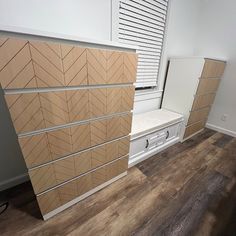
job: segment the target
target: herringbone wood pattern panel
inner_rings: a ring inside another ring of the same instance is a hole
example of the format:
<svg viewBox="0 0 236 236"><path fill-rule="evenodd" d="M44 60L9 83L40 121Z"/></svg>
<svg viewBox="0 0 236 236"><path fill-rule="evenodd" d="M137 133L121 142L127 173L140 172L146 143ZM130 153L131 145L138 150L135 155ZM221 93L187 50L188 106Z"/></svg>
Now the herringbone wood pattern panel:
<svg viewBox="0 0 236 236"><path fill-rule="evenodd" d="M135 53L78 47L78 46L33 40L29 41L15 38L0 38L0 80L1 84L4 89L11 88L32 88L70 86L74 86L92 84L106 84L131 83L135 81L136 73L137 57Z"/></svg>
<svg viewBox="0 0 236 236"><path fill-rule="evenodd" d="M36 80L34 72L33 67L28 41L19 39L5 38L0 41L1 42L0 47L0 81L2 88L23 88L36 87Z"/></svg>
<svg viewBox="0 0 236 236"><path fill-rule="evenodd" d="M61 203L58 191L58 189L53 189L45 194L38 196L37 195L37 200L41 211L42 213L42 215L44 215L53 210L61 206Z"/></svg>
<svg viewBox="0 0 236 236"><path fill-rule="evenodd" d="M45 124L46 127L51 127L53 126L65 124L70 122L69 115L69 111L67 101L66 93L65 91L61 91L59 92L58 92L39 93L39 97L42 111Z"/></svg>
<svg viewBox="0 0 236 236"><path fill-rule="evenodd" d="M123 83L129 83L127 82L134 83L136 81L136 77L137 59L137 54L133 53L129 53L125 52L123 53L124 59L124 63L123 61L124 68L124 72Z"/></svg>
<svg viewBox="0 0 236 236"><path fill-rule="evenodd" d="M70 122L72 122L89 119L91 116L90 117L89 106L89 94L88 90L73 90L69 91L66 91L67 97L67 101L69 113L69 118Z"/></svg>
<svg viewBox="0 0 236 236"><path fill-rule="evenodd" d="M107 143L101 146L92 148L92 149L63 159L59 159L58 161L50 163L41 167L29 171L29 173L34 190L36 194L40 193L48 189L64 182L72 179L93 169L103 165L111 161L126 155L129 153L129 138L125 136L125 138Z"/></svg>
<svg viewBox="0 0 236 236"><path fill-rule="evenodd" d="M6 92L5 96L16 132L20 134L98 117L121 112L128 112L133 108L134 86L125 87L80 89L64 89L51 92L44 91L28 93L10 94L7 89L47 88L100 84L110 84L133 83L135 79L137 58L135 54L123 52L99 49L84 48L73 45L33 40L26 40L0 37L0 84ZM106 118L102 120L90 121L77 125L45 131L41 133L19 137L19 141L29 172L35 193L40 193L65 182L66 181L71 181L56 188L37 197L43 215L125 171L127 167L125 159L118 160L106 166L103 165L129 153L129 137L107 143L112 140L129 134L131 127L131 115L117 115L111 118ZM91 173L72 181L70 180L95 168L99 168ZM89 146L93 148L86 151ZM80 151L84 152L75 154Z"/></svg>
<svg viewBox="0 0 236 236"><path fill-rule="evenodd" d="M98 169L91 173L58 187L43 194L37 197L37 198L42 214L45 214L51 211L81 195L95 187L122 173L126 171L128 163L128 157L123 158L118 160L112 163Z"/></svg>
<svg viewBox="0 0 236 236"><path fill-rule="evenodd" d="M44 133L42 134L32 136L19 138L19 142L26 164L28 168L32 167L52 161L52 158L50 150L48 143L47 134Z"/></svg>
<svg viewBox="0 0 236 236"><path fill-rule="evenodd" d="M70 86L87 85L88 83L87 62L86 52L85 48L75 47L71 47L68 45L61 45L62 50L63 54L63 62L65 77L65 84L66 86Z"/></svg>
<svg viewBox="0 0 236 236"><path fill-rule="evenodd" d="M87 54L88 72L88 83L91 84L106 84L106 62L107 64L106 57L106 52L105 50L97 49L87 49Z"/></svg>
<svg viewBox="0 0 236 236"><path fill-rule="evenodd" d="M51 92L30 93L24 94L9 94L5 95L6 99L12 119L14 125L17 133L22 133L55 126L74 122L115 113L129 111L133 108L134 86L125 87L109 88L100 88L92 89L74 90Z"/></svg>
<svg viewBox="0 0 236 236"><path fill-rule="evenodd" d="M37 82L37 87L52 87L61 86L65 85L62 60L61 61L60 45L51 43L35 41L29 41L31 56L33 62L35 74Z"/></svg>
<svg viewBox="0 0 236 236"><path fill-rule="evenodd" d="M9 95L5 95L6 100L11 116L16 132L18 133L36 130L40 129L45 128L45 123L44 121L42 112L39 98L38 93L33 93L31 94Z"/></svg>
<svg viewBox="0 0 236 236"><path fill-rule="evenodd" d="M34 191L36 194L41 192L52 187L56 185L56 179L55 172L53 166L54 165L47 165L40 167L40 168L29 171L29 173L32 185L33 185Z"/></svg>
<svg viewBox="0 0 236 236"><path fill-rule="evenodd" d="M112 51L107 51L106 55L107 65L107 76L106 81L108 84L112 84L121 83L124 81L124 73L123 62L124 64L123 58L123 54L122 52Z"/></svg>

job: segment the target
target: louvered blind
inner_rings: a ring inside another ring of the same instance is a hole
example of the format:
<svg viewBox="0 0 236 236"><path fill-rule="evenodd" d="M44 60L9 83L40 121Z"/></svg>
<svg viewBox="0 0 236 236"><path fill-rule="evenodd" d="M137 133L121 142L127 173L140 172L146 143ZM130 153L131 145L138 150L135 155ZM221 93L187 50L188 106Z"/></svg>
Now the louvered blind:
<svg viewBox="0 0 236 236"><path fill-rule="evenodd" d="M168 4L168 0L120 0L119 13L119 26L118 37L120 42L124 43L137 45L139 48L137 52L139 56L138 61L137 80L136 87L142 87L157 86L157 81L163 44L165 27L167 14Z"/></svg>

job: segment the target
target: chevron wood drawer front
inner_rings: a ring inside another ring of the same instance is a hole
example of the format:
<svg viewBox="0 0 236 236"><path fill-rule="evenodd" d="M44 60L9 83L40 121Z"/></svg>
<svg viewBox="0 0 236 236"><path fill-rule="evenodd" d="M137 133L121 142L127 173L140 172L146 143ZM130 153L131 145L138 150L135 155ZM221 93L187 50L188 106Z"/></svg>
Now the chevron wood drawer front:
<svg viewBox="0 0 236 236"><path fill-rule="evenodd" d="M96 145L102 144L108 141L119 138L123 136L127 136L131 131L131 123L132 115L130 114L116 116L108 119L93 121L86 124L75 125L68 128L62 128L57 130L47 131L41 134L37 134L19 138L19 143L21 147L22 151L27 167L31 168L68 155L92 147Z"/></svg>
<svg viewBox="0 0 236 236"><path fill-rule="evenodd" d="M88 75L88 82L90 85L97 84L108 84L127 83L131 83L135 82L136 78L137 56L135 53L113 51L97 49L87 49L87 53Z"/></svg>
<svg viewBox="0 0 236 236"><path fill-rule="evenodd" d="M35 169L29 170L29 174L35 193L38 194L55 186L64 182L72 179L93 169L103 165L109 162L126 155L129 153L129 137L126 137L119 140L113 141L109 143L103 144L103 145L81 153L53 162Z"/></svg>
<svg viewBox="0 0 236 236"><path fill-rule="evenodd" d="M29 41L16 38L1 38L0 43L0 80L1 84L4 89L15 88L39 88L48 87L69 86L88 85L87 62L86 49L77 46L32 40Z"/></svg>
<svg viewBox="0 0 236 236"><path fill-rule="evenodd" d="M40 164L44 164L53 160L50 149L48 140L46 132L42 134L25 137L22 137L18 139L24 159L28 168L29 168L40 165Z"/></svg>
<svg viewBox="0 0 236 236"><path fill-rule="evenodd" d="M69 86L75 86L91 84L108 84L131 83L135 82L136 77L137 55L134 53L100 49L84 48L73 45L48 42L35 40L24 40L16 38L0 38L0 80L1 84L4 89L15 88L35 88Z"/></svg>
<svg viewBox="0 0 236 236"><path fill-rule="evenodd" d="M5 96L8 107L17 133L22 133L34 131L45 128L49 128L54 126L67 124L88 119L116 113L129 111L133 109L134 89L134 86L126 86L122 87L106 88L86 89L50 92L31 93L19 94L6 94Z"/></svg>
<svg viewBox="0 0 236 236"><path fill-rule="evenodd" d="M92 189L100 185L122 173L125 172L128 166L128 156L120 159L105 166L103 166L86 175L80 177L69 182L65 184L55 188L38 196L37 197L40 209L43 215L44 215L57 208L78 197Z"/></svg>

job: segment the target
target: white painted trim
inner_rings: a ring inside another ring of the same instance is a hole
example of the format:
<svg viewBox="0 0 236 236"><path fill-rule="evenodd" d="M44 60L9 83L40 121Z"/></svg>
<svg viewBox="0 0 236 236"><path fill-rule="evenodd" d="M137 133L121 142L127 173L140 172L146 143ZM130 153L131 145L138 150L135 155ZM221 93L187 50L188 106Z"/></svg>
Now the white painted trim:
<svg viewBox="0 0 236 236"><path fill-rule="evenodd" d="M156 154L173 145L179 142L181 138L177 137L173 139L165 143L165 144L154 149L150 152L148 152L144 154L132 159L132 157L130 157L128 165L129 169L130 168L135 165L147 159Z"/></svg>
<svg viewBox="0 0 236 236"><path fill-rule="evenodd" d="M3 191L4 190L12 187L27 181L29 180L29 177L27 173L25 173L14 177L0 182L0 191Z"/></svg>
<svg viewBox="0 0 236 236"><path fill-rule="evenodd" d="M117 42L119 42L118 36L119 32L119 9L120 1L118 0L111 0L111 40Z"/></svg>
<svg viewBox="0 0 236 236"><path fill-rule="evenodd" d="M224 134L230 135L231 136L236 137L236 132L234 131L229 130L215 125L208 123L206 125L207 129L208 128Z"/></svg>
<svg viewBox="0 0 236 236"><path fill-rule="evenodd" d="M75 204L91 195L100 190L104 188L114 182L123 177L127 175L127 171L123 173L102 184L93 189L82 195L65 204L54 210L44 215L43 214L43 219L46 220L50 218L64 210Z"/></svg>
<svg viewBox="0 0 236 236"><path fill-rule="evenodd" d="M88 85L69 86L65 87L61 86L62 87L54 87L36 88L26 88L8 89L4 89L4 94L8 95L32 93L41 93L56 92L65 91L82 90L91 89L104 88L108 88L121 87L121 88L125 87L129 87L133 85L133 83L119 83L115 84L106 84Z"/></svg>
<svg viewBox="0 0 236 236"><path fill-rule="evenodd" d="M144 101L147 100L161 98L162 96L163 90L149 89L145 89L147 90L139 90L141 91L137 90L135 93L134 102Z"/></svg>
<svg viewBox="0 0 236 236"><path fill-rule="evenodd" d="M12 34L16 34L24 36L43 37L47 38L63 40L76 42L77 43L88 45L89 44L108 47L113 47L121 49L135 50L139 47L137 47L133 45L124 44L107 40L101 40L85 38L72 35L62 34L51 32L37 30L29 28L19 27L12 26L0 25L0 33L3 34L11 35Z"/></svg>

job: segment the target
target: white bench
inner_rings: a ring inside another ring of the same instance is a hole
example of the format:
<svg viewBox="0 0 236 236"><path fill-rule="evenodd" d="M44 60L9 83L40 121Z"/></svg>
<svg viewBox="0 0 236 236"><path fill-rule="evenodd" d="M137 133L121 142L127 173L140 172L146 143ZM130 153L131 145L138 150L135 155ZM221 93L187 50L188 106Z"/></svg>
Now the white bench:
<svg viewBox="0 0 236 236"><path fill-rule="evenodd" d="M130 167L152 156L170 146L180 141L181 131L183 123L183 116L177 113L162 109L158 109L160 110L156 110L140 114L134 115L133 118L131 136L130 152L129 163L129 167Z"/></svg>

